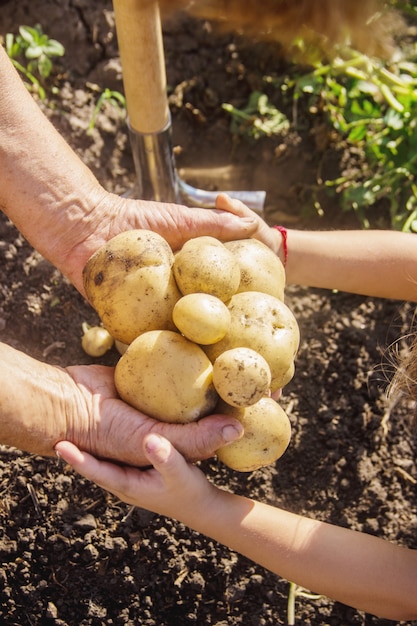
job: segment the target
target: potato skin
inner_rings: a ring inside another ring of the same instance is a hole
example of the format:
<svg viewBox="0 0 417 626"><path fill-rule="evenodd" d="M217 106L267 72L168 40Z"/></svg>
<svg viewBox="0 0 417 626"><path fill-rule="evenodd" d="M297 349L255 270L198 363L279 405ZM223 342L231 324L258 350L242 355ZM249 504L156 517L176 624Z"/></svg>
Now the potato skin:
<svg viewBox="0 0 417 626"><path fill-rule="evenodd" d="M227 249L223 243L212 237L204 236L191 239L175 254L175 259L173 268L176 281L179 289L183 295L200 292L210 294L225 302L237 291L240 281L240 270L238 262L232 253Z"/></svg>
<svg viewBox="0 0 417 626"><path fill-rule="evenodd" d="M183 296L175 305L173 311L173 319L174 323L180 332L188 339L198 344L205 345L215 343L223 338L229 328L230 322L230 313L224 302L214 296L204 293L193 293Z"/></svg>
<svg viewBox="0 0 417 626"><path fill-rule="evenodd" d="M115 346L119 354L122 355L126 352L128 345L118 340L115 340Z"/></svg>
<svg viewBox="0 0 417 626"><path fill-rule="evenodd" d="M263 356L269 365L272 374L271 391L274 392L281 388L287 383L298 347L300 338L298 325L290 309L280 300L268 294L257 292L242 292L234 295L227 304L231 314L231 321L229 329L224 338L215 344L203 347L212 363L223 352L232 348L241 347L249 347Z"/></svg>
<svg viewBox="0 0 417 626"><path fill-rule="evenodd" d="M283 301L286 278L284 266L278 256L267 246L261 242L255 239L245 239L226 242L224 245L233 253L239 264L241 273L241 278L237 293L245 291L255 291L269 294Z"/></svg>
<svg viewBox="0 0 417 626"><path fill-rule="evenodd" d="M244 408L232 407L221 401L216 409L217 412L230 415L239 420L244 428L244 434L242 438L217 450L217 458L231 469L242 472L250 472L273 463L283 455L289 444L291 436L291 425L287 415L280 405L274 399L265 397L255 404Z"/></svg>
<svg viewBox="0 0 417 626"><path fill-rule="evenodd" d="M172 311L176 302L181 296L176 285L172 269L174 255L169 245L159 234L146 230L131 230L119 234L102 246L88 261L83 271L84 287L89 301L100 317L103 324L114 338L126 344L131 343L135 337L146 331L158 329L174 329L172 318Z"/></svg>
<svg viewBox="0 0 417 626"><path fill-rule="evenodd" d="M213 382L217 392L222 399L229 404L236 407L245 407L254 404L269 392L271 381L271 372L268 363L260 354L249 348L239 347L222 352L213 363Z"/></svg>
<svg viewBox="0 0 417 626"><path fill-rule="evenodd" d="M209 414L219 400L212 381L212 365L202 349L176 332L165 330L156 330L144 333L133 341L119 360L115 369L115 384L120 397L127 403L150 416L162 421L174 423L187 423Z"/></svg>
<svg viewBox="0 0 417 626"><path fill-rule="evenodd" d="M113 338L106 329L100 326L91 326L84 333L81 342L82 348L89 356L96 357L101 357L112 348L114 344L114 340Z"/></svg>

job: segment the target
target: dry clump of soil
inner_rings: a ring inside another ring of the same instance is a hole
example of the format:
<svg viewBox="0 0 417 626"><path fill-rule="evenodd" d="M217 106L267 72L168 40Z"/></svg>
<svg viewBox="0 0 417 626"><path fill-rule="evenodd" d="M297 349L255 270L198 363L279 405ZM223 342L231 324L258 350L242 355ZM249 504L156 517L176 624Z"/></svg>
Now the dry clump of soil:
<svg viewBox="0 0 417 626"><path fill-rule="evenodd" d="M0 622L8 626L96 626L100 625L185 626L196 624L261 626L287 624L288 582L176 522L121 503L53 459L37 457L3 446L0 450ZM413 327L414 305L297 287L290 287L286 298L299 323L302 336L296 375L281 399L294 427L290 447L278 464L246 475L233 472L213 459L200 464L212 481L228 489L306 515L379 536L416 549L417 472L415 466L417 439L408 421L407 407L395 407L390 413L384 396L392 368L389 347ZM309 184L315 181L318 166L338 170L338 153L317 126L251 144L232 136L221 102L244 105L251 91L261 85L263 74L279 74L284 64L278 47L215 33L211 25L182 15L163 25L177 165L190 182L203 187L223 183L267 190L266 220L301 227L327 228L347 225L335 206L329 205L325 218L303 216ZM46 33L64 43L66 50L57 79L60 90L44 111L107 189L120 193L133 186L135 177L126 128L119 111L107 104L99 114L93 133L86 133L98 95L106 87L123 91L110 1L96 7L80 0L42 0L37 3L3 1L1 34L16 32L19 25L41 23ZM98 321L94 312L69 283L29 246L4 215L0 220L0 339L42 360L61 366L93 362L81 349L81 323ZM316 626L383 625L389 623L323 598L313 600L299 597L296 601L296 624ZM110 365L116 363L117 353L111 352L99 362Z"/></svg>

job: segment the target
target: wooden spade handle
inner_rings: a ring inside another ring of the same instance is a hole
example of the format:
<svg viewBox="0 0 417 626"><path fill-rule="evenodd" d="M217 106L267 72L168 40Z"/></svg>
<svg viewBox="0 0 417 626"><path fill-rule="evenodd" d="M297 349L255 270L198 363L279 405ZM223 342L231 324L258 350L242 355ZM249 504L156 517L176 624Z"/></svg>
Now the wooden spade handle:
<svg viewBox="0 0 417 626"><path fill-rule="evenodd" d="M129 121L133 130L142 133L156 133L162 130L167 124L169 120L169 112L166 88L166 71L159 8L157 0L113 0L117 35L123 73L123 80Z"/></svg>

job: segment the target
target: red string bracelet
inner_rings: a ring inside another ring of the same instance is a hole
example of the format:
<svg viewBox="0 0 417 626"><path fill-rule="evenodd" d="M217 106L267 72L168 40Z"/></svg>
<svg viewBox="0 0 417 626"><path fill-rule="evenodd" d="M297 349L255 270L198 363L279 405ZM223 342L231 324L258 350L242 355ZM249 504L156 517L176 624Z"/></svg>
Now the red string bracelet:
<svg viewBox="0 0 417 626"><path fill-rule="evenodd" d="M288 236L287 230L285 227L278 225L274 225L273 228L274 228L280 232L282 236L282 244L284 259L283 263L284 267L286 266L288 257L288 253L287 234Z"/></svg>

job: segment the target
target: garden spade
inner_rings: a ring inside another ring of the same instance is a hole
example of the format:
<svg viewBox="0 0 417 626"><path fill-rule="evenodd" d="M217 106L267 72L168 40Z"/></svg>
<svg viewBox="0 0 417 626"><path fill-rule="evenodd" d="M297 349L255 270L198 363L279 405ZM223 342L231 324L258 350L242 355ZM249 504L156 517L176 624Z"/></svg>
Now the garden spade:
<svg viewBox="0 0 417 626"><path fill-rule="evenodd" d="M136 176L136 185L127 195L138 198L163 202L179 202L192 206L208 208L214 207L216 195L221 191L208 191L191 186L181 179L176 170L172 144L171 121L167 93L165 60L160 13L157 0L113 0L117 36L122 68L127 110L129 134ZM264 191L226 191L230 196L240 199L257 213L262 214L266 195Z"/></svg>

